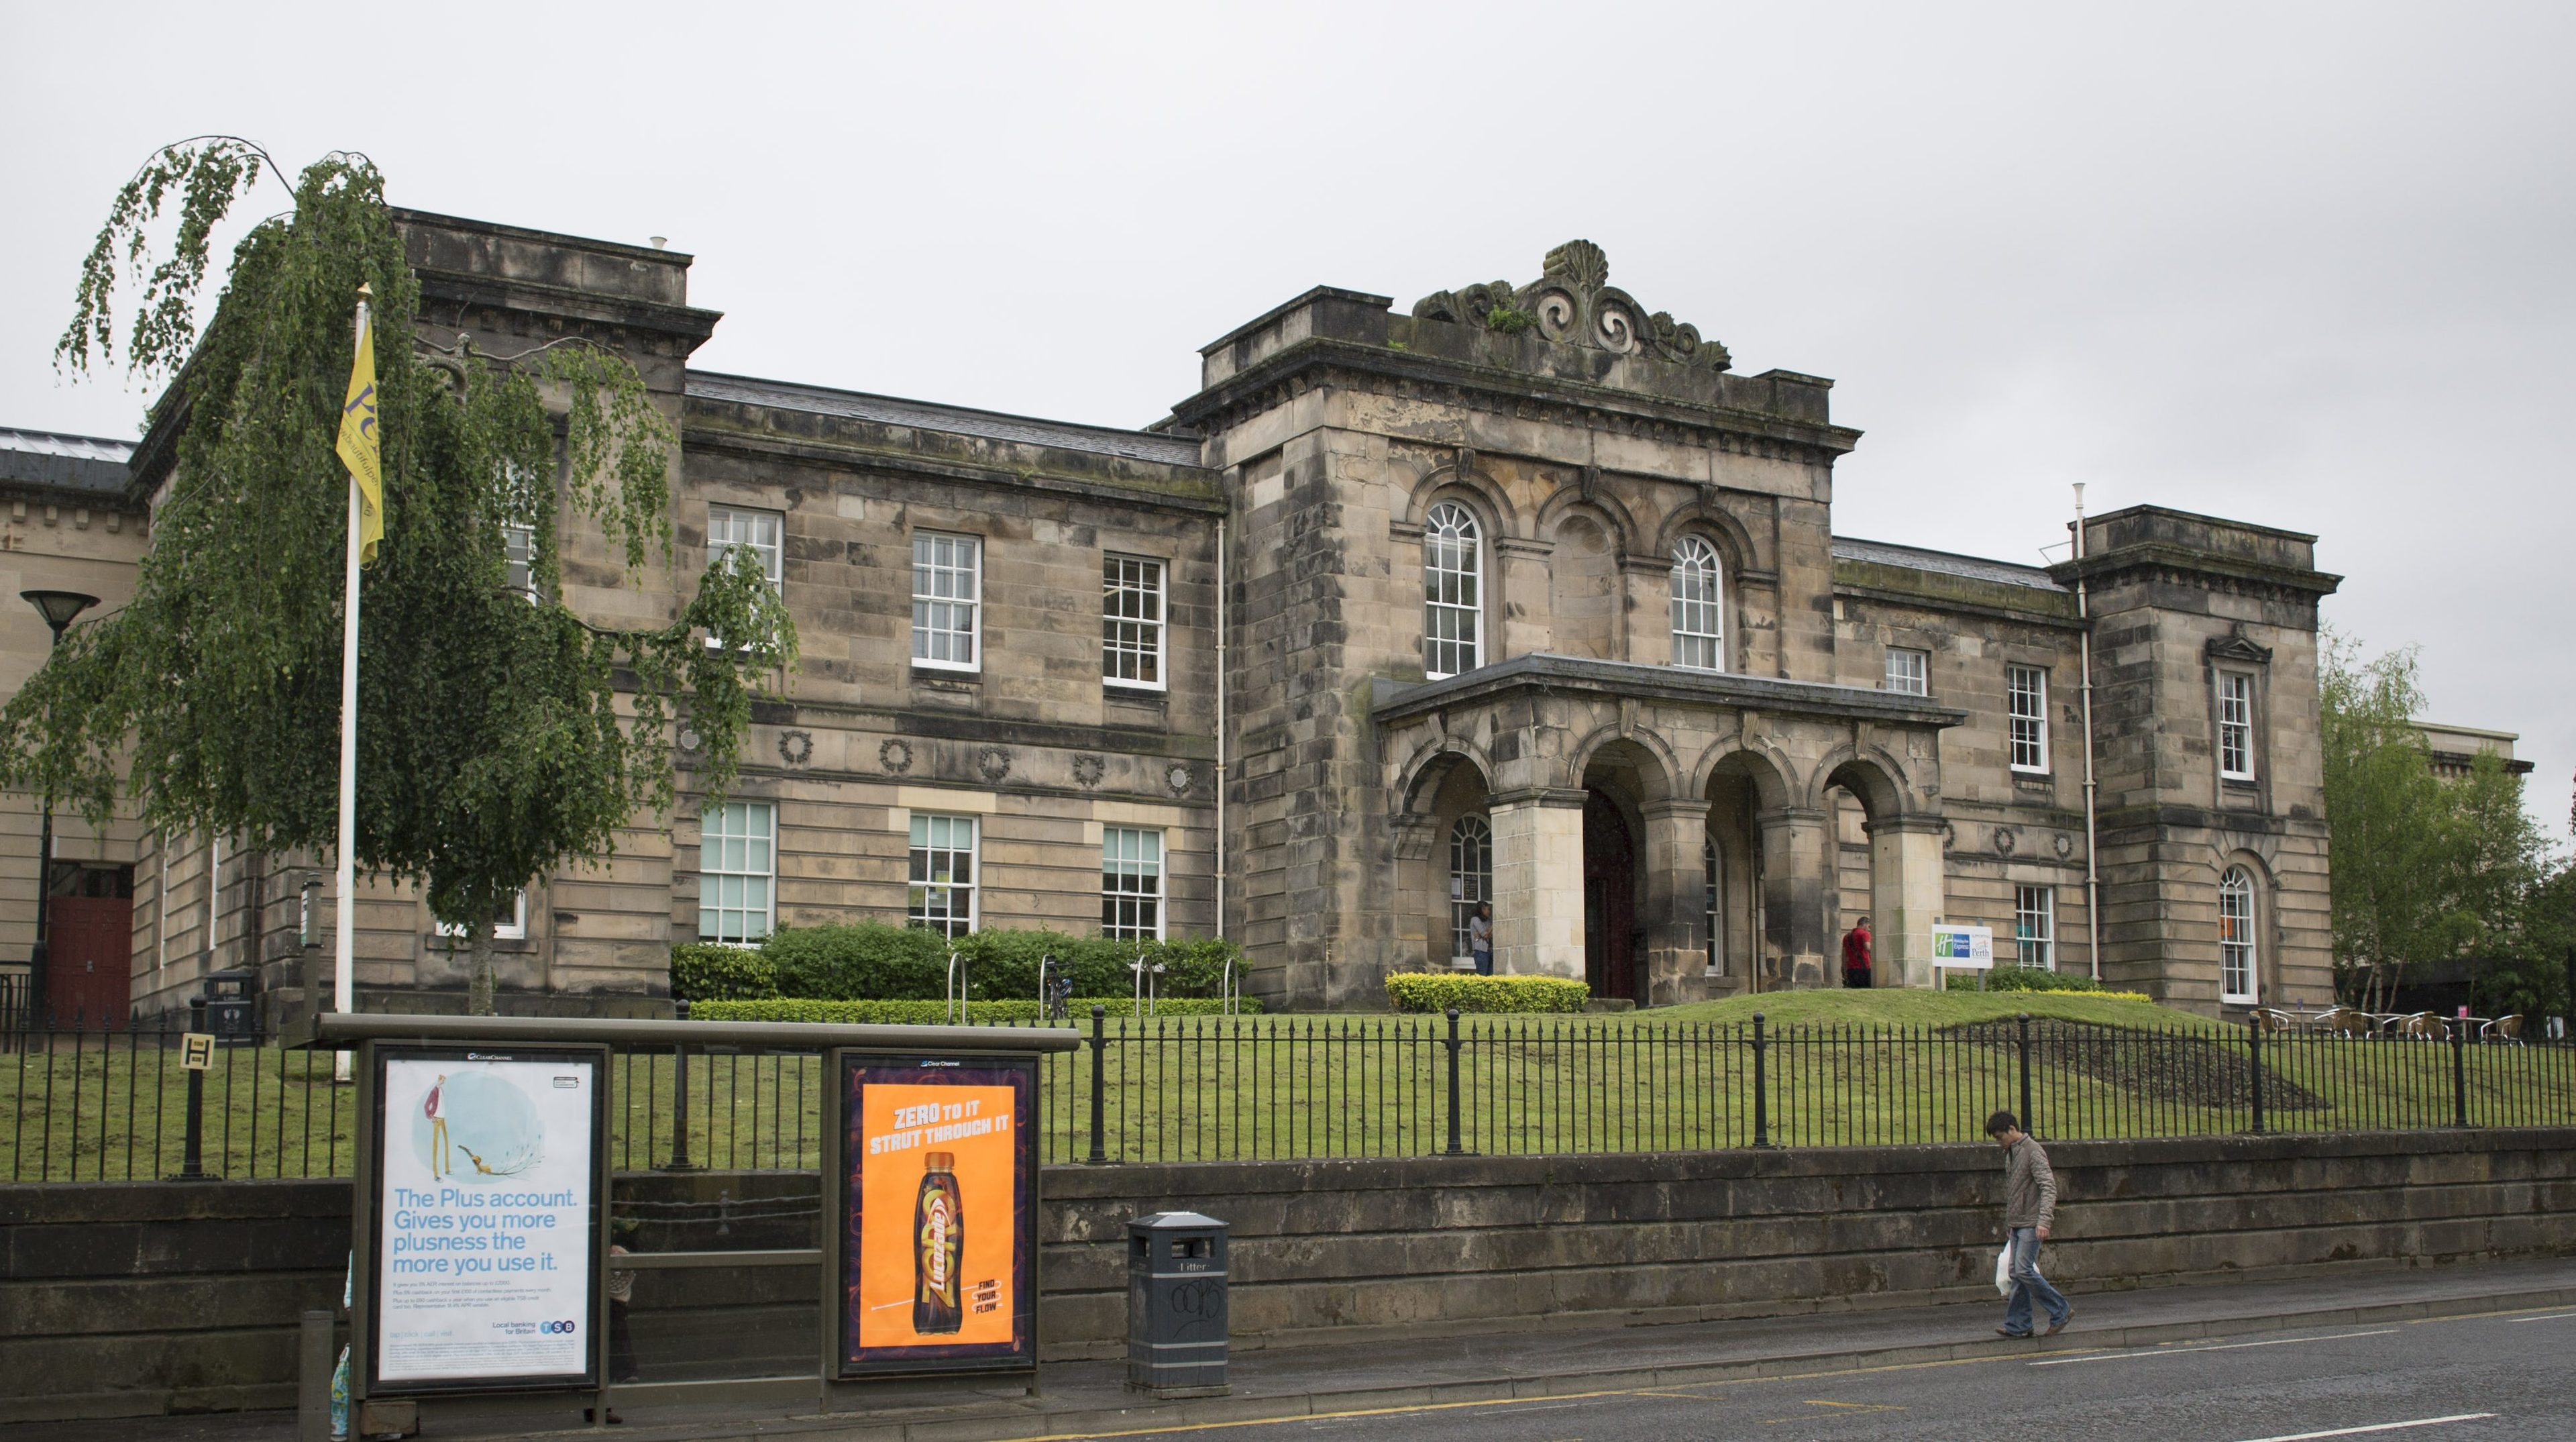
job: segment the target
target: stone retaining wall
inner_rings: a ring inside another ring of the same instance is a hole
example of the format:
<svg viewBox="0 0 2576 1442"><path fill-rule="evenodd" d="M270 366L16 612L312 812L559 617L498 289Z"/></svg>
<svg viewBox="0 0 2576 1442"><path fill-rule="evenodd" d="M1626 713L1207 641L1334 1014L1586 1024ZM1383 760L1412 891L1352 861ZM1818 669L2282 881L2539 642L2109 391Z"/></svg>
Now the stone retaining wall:
<svg viewBox="0 0 2576 1442"><path fill-rule="evenodd" d="M1948 1146L1687 1154L1054 1167L1044 1177L1041 1326L1048 1358L1116 1355L1124 1341L1124 1221L1172 1206L1203 1211L1233 1224L1231 1316L1238 1347L1555 1326L1664 1321L1991 1298L2001 1161L1988 1146ZM346 1182L0 1186L0 1421L292 1405L297 1315L337 1303L349 1237ZM2576 1252L2576 1129L2054 1144L2064 1199L2049 1272L2078 1293L2330 1267L2379 1267ZM792 1268L642 1273L636 1296L637 1349L654 1381L766 1358L811 1357L817 1320L811 1271ZM640 1250L813 1245L815 1179L791 1173L621 1176L617 1193L648 1219Z"/></svg>

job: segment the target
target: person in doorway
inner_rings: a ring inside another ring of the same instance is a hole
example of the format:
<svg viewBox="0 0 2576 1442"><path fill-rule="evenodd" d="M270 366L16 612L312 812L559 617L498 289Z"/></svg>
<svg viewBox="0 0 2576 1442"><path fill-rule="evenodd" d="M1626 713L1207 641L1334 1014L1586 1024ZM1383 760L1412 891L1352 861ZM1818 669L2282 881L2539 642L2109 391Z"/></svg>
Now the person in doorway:
<svg viewBox="0 0 2576 1442"><path fill-rule="evenodd" d="M1493 948L1491 911L1490 904L1479 902L1470 918L1469 931L1471 957L1477 974L1488 976L1493 975Z"/></svg>
<svg viewBox="0 0 2576 1442"><path fill-rule="evenodd" d="M1842 940L1842 964L1844 985L1848 988L1867 989L1872 986L1872 941L1869 918L1863 915Z"/></svg>
<svg viewBox="0 0 2576 1442"><path fill-rule="evenodd" d="M1988 1120L1986 1131L2006 1152L2005 1225L2010 1251L2010 1291L2004 1325L1996 1329L1999 1335L2015 1339L2032 1337L2032 1305L2034 1298L2049 1314L2048 1336L2062 1331L2072 1317L2072 1304L2038 1271L2039 1248L2051 1235L2058 1194L2053 1172L2041 1144L2020 1129L2018 1120L2011 1111L1996 1111Z"/></svg>

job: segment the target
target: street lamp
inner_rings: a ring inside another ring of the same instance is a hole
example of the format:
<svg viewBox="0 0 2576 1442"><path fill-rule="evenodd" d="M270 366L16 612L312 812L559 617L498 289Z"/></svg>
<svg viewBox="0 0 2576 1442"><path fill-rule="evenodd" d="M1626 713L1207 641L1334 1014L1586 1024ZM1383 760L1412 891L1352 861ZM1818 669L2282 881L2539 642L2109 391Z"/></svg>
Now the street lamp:
<svg viewBox="0 0 2576 1442"><path fill-rule="evenodd" d="M35 938L30 952L28 1017L31 1031L37 1007L47 1002L48 939L51 845L51 795L49 786L44 793L38 862ZM58 646L64 630L84 611L98 604L97 597L69 591L23 590L20 596L38 610L51 631L49 650Z"/></svg>

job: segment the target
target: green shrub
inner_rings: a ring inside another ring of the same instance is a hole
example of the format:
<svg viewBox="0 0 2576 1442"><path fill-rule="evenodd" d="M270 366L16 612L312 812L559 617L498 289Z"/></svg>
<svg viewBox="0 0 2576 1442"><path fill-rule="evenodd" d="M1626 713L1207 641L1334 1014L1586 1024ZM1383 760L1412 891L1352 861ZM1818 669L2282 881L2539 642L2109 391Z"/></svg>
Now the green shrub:
<svg viewBox="0 0 2576 1442"><path fill-rule="evenodd" d="M2143 993L2110 991L2089 977L2081 974L2057 972L2042 968L2014 966L1997 966L1987 973L1983 990L1991 992L2069 992L2095 995L2108 999L2146 1001L2152 1000ZM1980 990L1975 974L1963 975L1952 973L1945 983L1946 989L1954 991Z"/></svg>
<svg viewBox="0 0 2576 1442"><path fill-rule="evenodd" d="M690 1020L714 1020L930 1025L944 1024L949 1012L941 1000L829 1000L798 998L693 1002ZM969 1001L966 1015L974 1024L1025 1023L1039 1019L1037 1000ZM1208 998L1163 998L1154 1006L1156 1016L1203 1016L1221 1013L1221 1002ZM1133 1015L1131 997L1074 998L1068 1005L1076 1025L1087 1025L1093 1004L1105 1006L1111 1018ZM1256 999L1244 998L1241 1010L1255 1014L1261 1009Z"/></svg>
<svg viewBox="0 0 2576 1442"><path fill-rule="evenodd" d="M670 967L671 996L695 1002L768 997L778 995L773 964L761 951L735 946L699 943L686 943L673 946Z"/></svg>
<svg viewBox="0 0 2576 1442"><path fill-rule="evenodd" d="M1053 955L1081 995L1130 998L1135 980L1130 965L1142 949L1148 963L1165 967L1154 983L1159 996L1217 997L1227 960L1240 964L1241 952L1231 941L1208 938L1137 942L1036 930L996 930L976 932L956 939L970 999L1037 999L1041 957ZM949 942L934 932L867 921L776 931L760 949L774 967L778 996L821 1000L942 1000L947 993Z"/></svg>
<svg viewBox="0 0 2576 1442"><path fill-rule="evenodd" d="M1534 976L1486 976L1470 973L1396 973L1386 977L1386 991L1398 1011L1442 1013L1453 1007L1463 1013L1582 1012L1590 997L1588 986L1580 980Z"/></svg>

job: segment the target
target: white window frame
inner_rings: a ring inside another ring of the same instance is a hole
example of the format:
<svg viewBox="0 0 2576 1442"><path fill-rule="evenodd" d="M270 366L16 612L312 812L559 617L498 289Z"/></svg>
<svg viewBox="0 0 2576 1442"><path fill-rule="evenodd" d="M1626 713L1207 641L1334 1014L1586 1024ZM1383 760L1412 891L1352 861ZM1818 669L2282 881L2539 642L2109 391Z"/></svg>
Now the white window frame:
<svg viewBox="0 0 2576 1442"><path fill-rule="evenodd" d="M1705 835L1703 850L1705 897L1704 923L1707 928L1705 952L1707 975L1723 975L1726 963L1723 924L1724 898L1724 881L1721 852L1713 835Z"/></svg>
<svg viewBox="0 0 2576 1442"><path fill-rule="evenodd" d="M981 671L983 605L981 591L983 537L921 530L913 532L913 580L912 667L972 673ZM962 649L965 657L933 653ZM956 624L962 612L963 627Z"/></svg>
<svg viewBox="0 0 2576 1442"><path fill-rule="evenodd" d="M1166 902L1166 834L1159 828L1104 827L1102 845L1102 936L1115 939L1158 940L1164 938L1168 909ZM1140 918L1150 911L1150 924Z"/></svg>
<svg viewBox="0 0 2576 1442"><path fill-rule="evenodd" d="M2055 887L2042 885L2016 885L2015 912L2016 961L2020 966L2056 970L2057 956L2054 945Z"/></svg>
<svg viewBox="0 0 2576 1442"><path fill-rule="evenodd" d="M506 522L501 527L505 560L504 581L505 587L524 596L534 605L542 602L535 585L533 574L535 531L534 525Z"/></svg>
<svg viewBox="0 0 2576 1442"><path fill-rule="evenodd" d="M775 930L778 817L775 802L728 800L714 813L701 816L699 862L699 940L722 944L754 946ZM743 925L727 928L723 919L739 917Z"/></svg>
<svg viewBox="0 0 2576 1442"><path fill-rule="evenodd" d="M2257 926L2258 909L2252 874L2242 866L2228 866L2219 881L2218 921L2221 1003L2255 1005L2259 999L2259 944Z"/></svg>
<svg viewBox="0 0 2576 1442"><path fill-rule="evenodd" d="M2254 677L2250 672L2220 671L2217 676L2218 765L2222 780L2251 781L2257 778L2254 739Z"/></svg>
<svg viewBox="0 0 2576 1442"><path fill-rule="evenodd" d="M1491 903L1493 887L1493 836L1489 817L1469 814L1454 821L1448 837L1452 952L1452 962L1468 962L1472 957L1471 923L1477 905Z"/></svg>
<svg viewBox="0 0 2576 1442"><path fill-rule="evenodd" d="M1424 582L1423 650L1426 679L1436 680L1478 669L1483 663L1484 550L1481 525L1471 510L1456 501L1445 501L1431 508L1424 528L1422 571ZM1444 670L1443 662L1459 663Z"/></svg>
<svg viewBox="0 0 2576 1442"><path fill-rule="evenodd" d="M512 919L506 923L496 919L493 935L494 940L525 940L527 936L527 893L524 886L513 896ZM436 929L439 936L460 939L466 936L466 930L440 921Z"/></svg>
<svg viewBox="0 0 2576 1442"><path fill-rule="evenodd" d="M1923 649L1891 646L1886 648L1884 656L1882 689L1891 693L1929 697L1929 652Z"/></svg>
<svg viewBox="0 0 2576 1442"><path fill-rule="evenodd" d="M784 516L783 512L711 503L707 516L708 564L712 566L724 560L735 547L748 546L761 558L763 573L774 587L783 586L783 548Z"/></svg>
<svg viewBox="0 0 2576 1442"><path fill-rule="evenodd" d="M2006 678L2007 700L2007 735L2010 769L2015 773L2045 775L2050 773L2048 725L2048 673L2044 667L2008 665Z"/></svg>
<svg viewBox="0 0 2576 1442"><path fill-rule="evenodd" d="M1107 553L1103 565L1103 682L1111 687L1159 692L1168 690L1166 655L1169 565L1156 558ZM1141 676L1121 675L1122 669L1136 669L1149 673Z"/></svg>
<svg viewBox="0 0 2576 1442"><path fill-rule="evenodd" d="M949 938L976 932L980 926L980 819L976 816L917 812L910 815L906 925L938 932ZM934 913L927 903L934 892L944 899L943 907ZM964 858L964 880L958 880L958 859ZM941 879L941 862L947 865L946 879ZM962 897L962 928L958 901ZM961 827L964 845L957 844Z"/></svg>
<svg viewBox="0 0 2576 1442"><path fill-rule="evenodd" d="M1679 667L1717 672L1727 671L1724 617L1726 591L1723 564L1715 547L1703 537L1686 534L1675 543L1670 574L1671 614L1671 663Z"/></svg>

